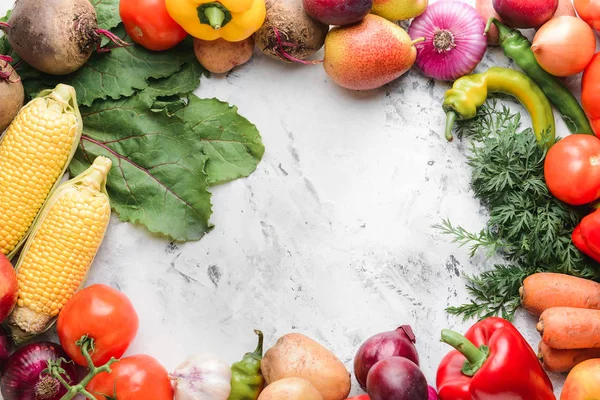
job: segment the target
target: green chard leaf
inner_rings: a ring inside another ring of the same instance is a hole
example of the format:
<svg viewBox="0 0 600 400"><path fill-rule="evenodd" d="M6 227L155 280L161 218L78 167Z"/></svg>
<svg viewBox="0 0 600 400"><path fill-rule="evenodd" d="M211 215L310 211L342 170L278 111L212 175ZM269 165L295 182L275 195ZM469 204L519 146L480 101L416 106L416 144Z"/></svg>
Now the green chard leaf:
<svg viewBox="0 0 600 400"><path fill-rule="evenodd" d="M212 229L209 219L212 212L206 174L204 170L208 158L198 146L193 135L186 131L180 119L151 111L151 98L137 95L125 99L99 102L88 108L81 109L84 126L84 131L79 148L70 167L70 174L78 174L88 167L96 156L103 155L112 159L113 167L109 175L107 187L113 208L117 211L121 220L145 225L151 232L162 234L179 241L198 240Z"/></svg>
<svg viewBox="0 0 600 400"><path fill-rule="evenodd" d="M92 5L95 7L97 14L97 18L98 24L100 29L109 30L119 25L121 21L119 10L119 0L91 0Z"/></svg>
<svg viewBox="0 0 600 400"><path fill-rule="evenodd" d="M59 82L73 86L76 90L79 104L90 107L94 101L101 99L115 99L131 96L138 91L148 87L150 79L168 78L182 69L185 63L197 63L190 41L187 40L175 48L167 52L153 52L136 45L119 48L113 48L110 52L100 53L94 53L88 62L80 69L70 75L59 77L41 74L39 79L29 79L24 82L26 92L28 96L33 97L42 89L55 87ZM122 25L121 25L111 31L128 43L132 43L130 38L126 34ZM109 43L108 47L115 46ZM201 70L195 69L196 73Z"/></svg>
<svg viewBox="0 0 600 400"><path fill-rule="evenodd" d="M199 240L212 229L209 219L212 212L208 186L251 175L265 151L255 126L237 113L237 109L215 99L200 99L193 95L189 95L187 102L171 115L163 111L181 100L177 98L157 96L166 93L158 88L166 82L155 81L148 89L128 98L95 102L91 107L81 107L84 129L80 146L70 166L70 174L76 174L88 167L96 156L105 155L113 160L114 166L110 173L107 186L113 207L118 213L121 220L145 225L151 232L162 234L178 241ZM157 102L161 102L166 106L161 110L157 110ZM190 72L181 70L184 75Z"/></svg>
<svg viewBox="0 0 600 400"><path fill-rule="evenodd" d="M195 139L209 159L206 165L206 171L209 185L212 186L248 176L255 170L264 153L265 149L258 131L255 126L246 119L238 115L237 108L214 99L201 99L191 95L189 105L176 113L185 123L186 130L193 132Z"/></svg>

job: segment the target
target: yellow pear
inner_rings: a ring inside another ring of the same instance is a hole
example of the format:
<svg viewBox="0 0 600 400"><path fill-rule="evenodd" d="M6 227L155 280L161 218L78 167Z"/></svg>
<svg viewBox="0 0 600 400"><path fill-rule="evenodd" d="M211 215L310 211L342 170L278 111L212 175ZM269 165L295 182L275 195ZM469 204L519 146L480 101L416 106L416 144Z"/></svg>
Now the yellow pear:
<svg viewBox="0 0 600 400"><path fill-rule="evenodd" d="M426 9L428 5L428 0L374 0L374 4L371 12L392 21L405 20L414 18L422 14Z"/></svg>

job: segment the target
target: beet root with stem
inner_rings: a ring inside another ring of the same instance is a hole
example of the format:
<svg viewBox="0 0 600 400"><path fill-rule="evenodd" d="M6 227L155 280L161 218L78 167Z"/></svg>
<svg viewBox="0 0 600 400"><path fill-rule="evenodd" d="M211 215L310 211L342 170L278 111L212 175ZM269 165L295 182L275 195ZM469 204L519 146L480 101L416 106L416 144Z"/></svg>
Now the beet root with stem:
<svg viewBox="0 0 600 400"><path fill-rule="evenodd" d="M10 44L16 53L28 64L42 72L54 75L65 75L76 71L86 63L100 42L100 35L104 34L122 46L121 41L109 32L99 29L96 12L92 4L87 0L17 0L15 6L7 23L0 24L0 28L4 31Z"/></svg>
<svg viewBox="0 0 600 400"><path fill-rule="evenodd" d="M329 26L318 21L309 16L304 9L302 0L266 0L267 14L265 23L254 35L257 47L268 56L281 61L292 62L305 59L313 55L323 47Z"/></svg>
<svg viewBox="0 0 600 400"><path fill-rule="evenodd" d="M2 105L0 108L0 136L16 116L24 103L24 89L21 80L19 76L9 63L11 57L0 56L0 104Z"/></svg>

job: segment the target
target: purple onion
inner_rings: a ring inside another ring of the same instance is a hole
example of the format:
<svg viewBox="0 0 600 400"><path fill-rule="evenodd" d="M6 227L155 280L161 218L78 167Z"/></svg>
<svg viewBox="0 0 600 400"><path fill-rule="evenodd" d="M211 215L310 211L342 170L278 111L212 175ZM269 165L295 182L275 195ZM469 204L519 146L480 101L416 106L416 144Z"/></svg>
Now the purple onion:
<svg viewBox="0 0 600 400"><path fill-rule="evenodd" d="M430 5L424 13L414 19L408 31L413 40L424 37L426 41L415 44L417 51L416 63L425 75L435 79L448 81L457 79L472 72L482 59L487 47L487 39L484 33L486 22L473 7L463 2L455 0L441 0Z"/></svg>
<svg viewBox="0 0 600 400"><path fill-rule="evenodd" d="M397 356L406 358L413 362L418 366L419 364L419 357L416 349L414 345L416 341L415 336L410 326L404 325L394 331L379 333L366 340L359 349L354 359L354 373L358 382L363 389L366 389L367 377L370 370L377 362L383 359Z"/></svg>
<svg viewBox="0 0 600 400"><path fill-rule="evenodd" d="M439 397L437 392L436 389L431 386L428 386L428 400L439 400Z"/></svg>
<svg viewBox="0 0 600 400"><path fill-rule="evenodd" d="M58 380L42 372L48 365L48 361L62 358L69 361L67 356L59 345L49 342L39 342L24 346L11 355L6 363L4 373L0 380L1 392L4 400L60 400L67 391ZM75 364L62 362L61 366L65 371L63 378L69 383L76 384L78 376Z"/></svg>
<svg viewBox="0 0 600 400"><path fill-rule="evenodd" d="M11 348L11 344L10 339L5 329L0 326L0 372L2 371L5 363L8 359L10 355Z"/></svg>

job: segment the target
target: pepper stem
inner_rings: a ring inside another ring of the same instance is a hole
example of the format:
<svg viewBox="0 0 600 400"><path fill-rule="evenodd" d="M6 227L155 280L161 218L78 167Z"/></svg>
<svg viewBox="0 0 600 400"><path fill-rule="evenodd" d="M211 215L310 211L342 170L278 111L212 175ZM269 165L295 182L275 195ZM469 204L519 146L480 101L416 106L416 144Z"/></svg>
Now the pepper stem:
<svg viewBox="0 0 600 400"><path fill-rule="evenodd" d="M216 7L209 7L204 10L204 13L209 22L210 25L213 29L218 30L221 28L225 19L225 14L220 8Z"/></svg>
<svg viewBox="0 0 600 400"><path fill-rule="evenodd" d="M491 16L487 22L486 27L483 34L487 34L492 24L496 26L498 28L499 36L499 42L504 42L504 41L511 32L511 28L508 27L503 24L497 19Z"/></svg>
<svg viewBox="0 0 600 400"><path fill-rule="evenodd" d="M475 375L483 365L489 356L489 348L486 346L482 346L478 348L470 341L465 337L459 333L444 328L441 333L441 341L448 344L464 355L467 359L461 371L465 375L470 377Z"/></svg>
<svg viewBox="0 0 600 400"><path fill-rule="evenodd" d="M263 355L263 351L264 337L263 332L259 330L254 330L254 331L258 336L258 343L256 348L252 355L258 359L262 359Z"/></svg>
<svg viewBox="0 0 600 400"><path fill-rule="evenodd" d="M455 122L457 120L457 116L456 112L452 111L448 111L446 114L447 118L446 119L445 136L446 140L450 142L453 141L453 133L452 133Z"/></svg>
<svg viewBox="0 0 600 400"><path fill-rule="evenodd" d="M214 2L204 3L197 7L197 12L199 20L201 24L205 24L211 26L214 30L218 30L224 27L231 21L233 17L231 13L224 5L217 1Z"/></svg>

